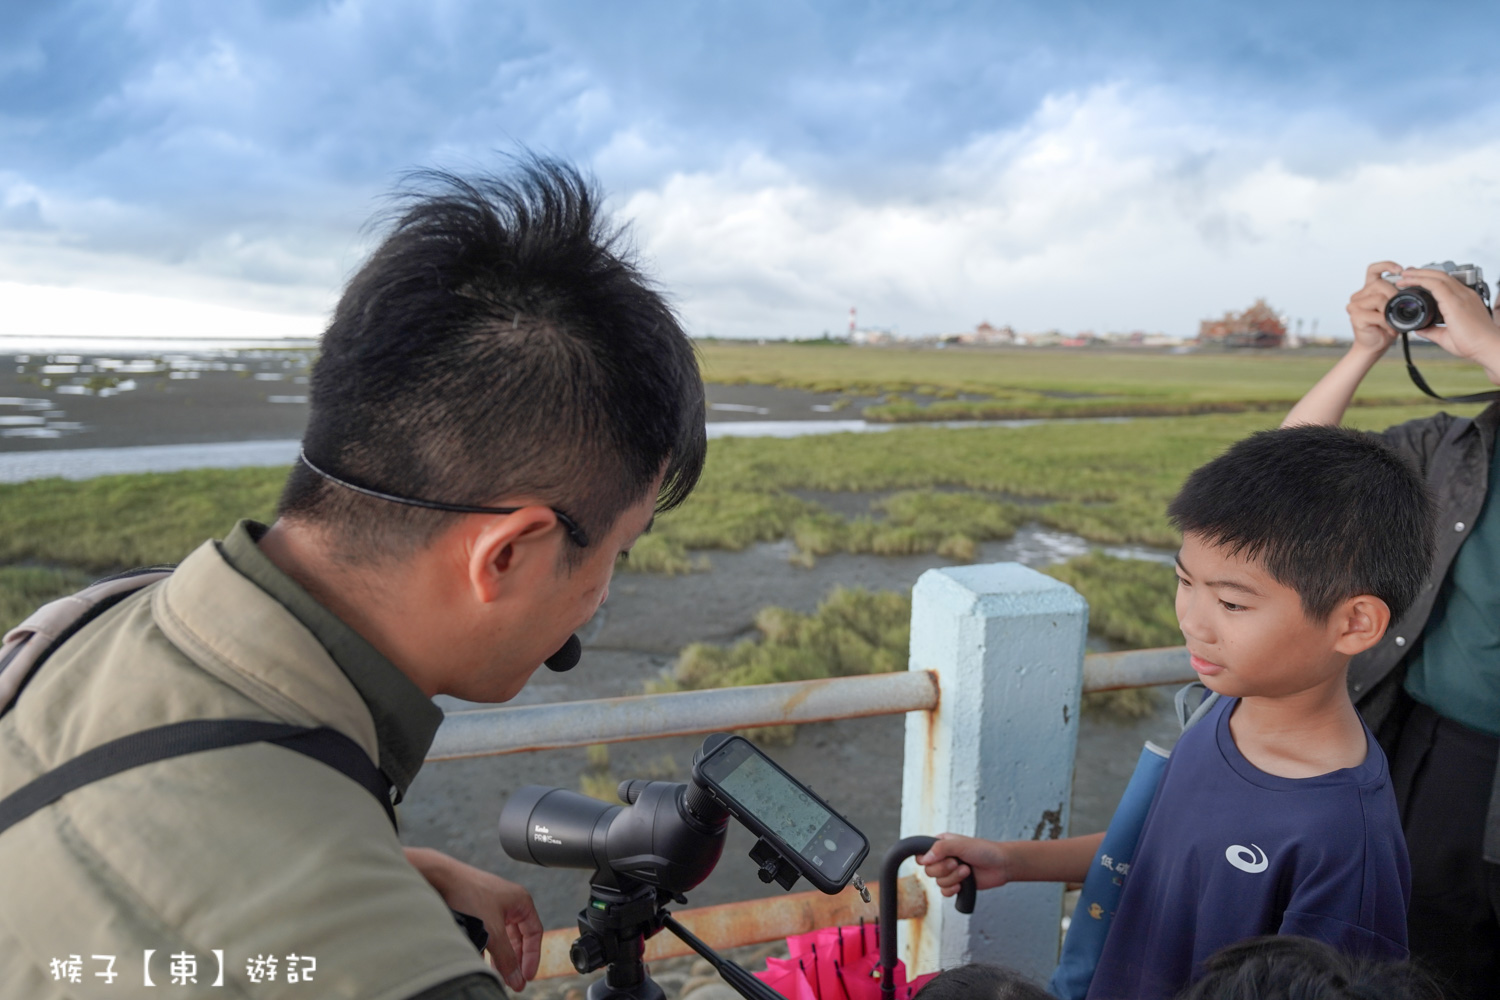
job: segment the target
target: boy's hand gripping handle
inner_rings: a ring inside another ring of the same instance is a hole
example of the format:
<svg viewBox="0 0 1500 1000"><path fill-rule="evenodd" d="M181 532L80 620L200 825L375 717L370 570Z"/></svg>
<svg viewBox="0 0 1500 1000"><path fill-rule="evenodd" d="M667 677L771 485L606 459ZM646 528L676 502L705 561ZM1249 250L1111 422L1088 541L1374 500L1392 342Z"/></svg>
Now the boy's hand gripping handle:
<svg viewBox="0 0 1500 1000"><path fill-rule="evenodd" d="M880 889L879 912L879 941L881 972L880 988L881 1000L893 1000L895 988L894 975L897 945L897 883L899 866L908 858L926 853L936 843L936 838L928 836L912 836L900 840L888 850L882 863L879 881ZM959 913L972 914L976 900L977 886L972 871L960 885L955 907Z"/></svg>

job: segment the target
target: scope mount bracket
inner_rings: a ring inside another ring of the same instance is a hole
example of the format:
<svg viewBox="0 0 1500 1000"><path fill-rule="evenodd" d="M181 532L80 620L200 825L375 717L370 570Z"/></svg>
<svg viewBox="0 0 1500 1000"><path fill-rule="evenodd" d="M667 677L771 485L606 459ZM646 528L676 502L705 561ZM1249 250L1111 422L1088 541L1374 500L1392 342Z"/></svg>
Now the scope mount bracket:
<svg viewBox="0 0 1500 1000"><path fill-rule="evenodd" d="M756 843L749 853L750 858L758 865L758 876L762 882L769 884L774 881L789 892L801 876L797 866L771 843L762 837Z"/></svg>

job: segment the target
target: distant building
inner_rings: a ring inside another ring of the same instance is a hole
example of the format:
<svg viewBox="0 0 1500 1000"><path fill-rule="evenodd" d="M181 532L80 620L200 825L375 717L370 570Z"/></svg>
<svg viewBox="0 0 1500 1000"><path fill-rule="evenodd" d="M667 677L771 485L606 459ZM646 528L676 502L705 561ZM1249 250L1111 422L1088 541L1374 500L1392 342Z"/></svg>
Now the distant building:
<svg viewBox="0 0 1500 1000"><path fill-rule="evenodd" d="M1008 325L996 327L984 320L973 331L956 335L952 340L957 343L975 345L1008 345L1015 344L1018 338L1013 328Z"/></svg>
<svg viewBox="0 0 1500 1000"><path fill-rule="evenodd" d="M1113 347L1148 348L1155 348L1176 346L1180 341L1163 333L1136 330L1129 332L1113 332L1106 334L1101 338L1103 342Z"/></svg>
<svg viewBox="0 0 1500 1000"><path fill-rule="evenodd" d="M1279 348L1284 344L1287 332L1284 322L1263 299L1257 299L1252 306L1240 313L1226 312L1222 318L1217 320L1205 320L1201 322L1198 340L1201 344L1228 347Z"/></svg>

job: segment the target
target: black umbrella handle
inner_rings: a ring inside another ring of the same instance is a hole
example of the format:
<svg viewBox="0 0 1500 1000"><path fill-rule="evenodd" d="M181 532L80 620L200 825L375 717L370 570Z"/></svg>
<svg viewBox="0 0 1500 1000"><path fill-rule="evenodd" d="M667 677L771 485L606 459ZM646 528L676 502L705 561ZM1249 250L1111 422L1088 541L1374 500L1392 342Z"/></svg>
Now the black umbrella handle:
<svg viewBox="0 0 1500 1000"><path fill-rule="evenodd" d="M910 836L899 841L889 849L885 856L880 870L879 941L881 972L881 1000L893 1000L895 988L894 978L897 944L897 883L899 866L908 858L927 853L936 842L936 838L928 836ZM956 909L961 914L973 914L978 887L971 869L970 873L961 883L956 901Z"/></svg>

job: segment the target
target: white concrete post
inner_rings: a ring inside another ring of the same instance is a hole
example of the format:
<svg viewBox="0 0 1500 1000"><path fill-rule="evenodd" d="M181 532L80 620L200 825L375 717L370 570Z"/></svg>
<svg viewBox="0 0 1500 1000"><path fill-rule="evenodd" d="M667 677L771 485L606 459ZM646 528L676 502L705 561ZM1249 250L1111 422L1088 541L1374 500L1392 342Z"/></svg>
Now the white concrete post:
<svg viewBox="0 0 1500 1000"><path fill-rule="evenodd" d="M934 711L907 713L901 834L905 836L951 832L997 840L1056 839L1068 830L1088 610L1086 602L1071 587L1017 563L943 568L925 572L914 587L909 670L935 670L940 684L939 705ZM1020 883L980 893L974 915L963 917L927 878L928 915L901 927L902 952L908 967L922 973L975 961L1007 965L1045 982L1057 962L1063 885L1055 883Z"/></svg>

